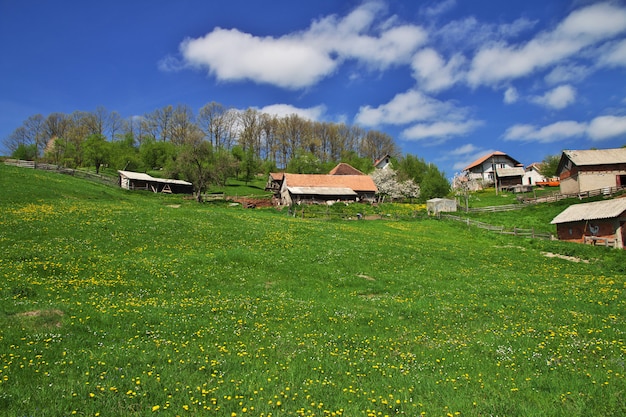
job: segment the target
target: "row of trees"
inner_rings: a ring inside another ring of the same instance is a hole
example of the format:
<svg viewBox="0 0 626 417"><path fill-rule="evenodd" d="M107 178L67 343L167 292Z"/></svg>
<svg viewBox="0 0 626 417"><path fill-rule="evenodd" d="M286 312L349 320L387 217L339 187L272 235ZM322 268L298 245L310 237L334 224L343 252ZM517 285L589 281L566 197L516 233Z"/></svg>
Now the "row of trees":
<svg viewBox="0 0 626 417"><path fill-rule="evenodd" d="M387 154L397 157L395 166L402 179L412 179L421 186L423 197L446 194L449 186L443 174L432 165L410 155L402 157L392 137L385 133L339 123L310 121L295 114L282 117L267 114L251 108L242 111L211 102L202 107L196 114L186 105L166 106L144 115L124 118L118 113L101 107L92 112L77 111L71 114L53 113L45 117L39 114L29 117L3 141L5 145L16 158L40 160L66 167L95 166L97 172L103 164L118 169L141 171L163 170L166 176L186 179L194 183L199 196L210 183L224 184L229 177L238 176L248 180L258 173L284 169L288 172L305 173L326 173L338 162L347 162L363 172L372 172L374 160Z"/></svg>

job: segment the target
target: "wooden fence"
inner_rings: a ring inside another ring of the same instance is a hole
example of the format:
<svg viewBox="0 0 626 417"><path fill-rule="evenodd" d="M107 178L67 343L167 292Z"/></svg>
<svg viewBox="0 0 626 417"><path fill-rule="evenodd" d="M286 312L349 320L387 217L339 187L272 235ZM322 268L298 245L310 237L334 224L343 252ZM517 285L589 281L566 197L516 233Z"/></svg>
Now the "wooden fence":
<svg viewBox="0 0 626 417"><path fill-rule="evenodd" d="M445 214L439 214L438 218L442 219L451 220L465 223L469 228L470 226L502 234L524 237L542 239L551 240L555 238L551 233L539 232L533 228L529 229L517 228L518 227L506 228L503 226L497 226L474 220L453 215Z"/></svg>
<svg viewBox="0 0 626 417"><path fill-rule="evenodd" d="M117 185L118 181L117 178L113 178L99 174L86 171L72 169L63 167L56 165L44 163L37 163L34 161L30 161L11 159L6 159L4 164L8 165L26 168L45 170L75 176L81 178L99 182L109 185Z"/></svg>
<svg viewBox="0 0 626 417"><path fill-rule="evenodd" d="M507 204L509 205L490 206L486 207L470 208L466 211L475 213L480 212L500 212L517 210L521 209L525 206L521 204Z"/></svg>

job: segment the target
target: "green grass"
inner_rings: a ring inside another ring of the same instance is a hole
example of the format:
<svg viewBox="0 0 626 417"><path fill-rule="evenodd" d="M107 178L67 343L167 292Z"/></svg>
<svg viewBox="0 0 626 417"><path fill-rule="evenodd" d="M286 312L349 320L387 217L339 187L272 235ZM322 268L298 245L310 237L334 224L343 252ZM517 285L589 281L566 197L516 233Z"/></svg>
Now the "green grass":
<svg viewBox="0 0 626 417"><path fill-rule="evenodd" d="M0 416L73 416L213 415L218 416L382 416L386 415L545 416L622 415L626 414L625 265L624 251L495 235L455 223L429 219L410 221L324 221L293 218L273 209L253 210L198 204L180 197L121 190L66 176L0 165L0 250ZM587 263L544 256L544 252L578 257Z"/></svg>

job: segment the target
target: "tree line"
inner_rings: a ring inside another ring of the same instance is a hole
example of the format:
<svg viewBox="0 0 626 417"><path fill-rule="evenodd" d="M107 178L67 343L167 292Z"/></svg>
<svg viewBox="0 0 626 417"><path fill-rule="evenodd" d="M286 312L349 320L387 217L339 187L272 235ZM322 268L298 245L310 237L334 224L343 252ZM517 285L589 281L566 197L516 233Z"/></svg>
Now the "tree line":
<svg viewBox="0 0 626 417"><path fill-rule="evenodd" d="M295 173L326 173L339 162L345 162L366 173L373 171L375 159L388 155L393 156L398 175L405 179L411 179L422 186L421 198L446 195L450 185L442 174L431 164L411 155L402 156L392 137L385 133L342 123L311 121L295 114L284 116L271 115L252 108L237 110L212 101L195 112L187 105L168 105L143 115L124 118L117 112L101 107L92 112L76 111L70 114L52 113L47 116L37 114L29 117L4 140L4 144L14 158L36 160L71 168L94 166L98 173L102 166L133 171L162 171L164 176L188 180L194 184L196 194L200 196L210 184L225 185L228 178L237 177L249 180L259 173L282 170ZM432 183L435 190L424 193L424 184Z"/></svg>

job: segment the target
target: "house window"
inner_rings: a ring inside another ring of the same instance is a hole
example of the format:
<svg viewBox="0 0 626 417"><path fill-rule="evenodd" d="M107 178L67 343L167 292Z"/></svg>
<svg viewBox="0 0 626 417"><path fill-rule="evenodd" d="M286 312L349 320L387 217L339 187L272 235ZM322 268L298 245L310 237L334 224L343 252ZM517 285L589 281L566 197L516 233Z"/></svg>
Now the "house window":
<svg viewBox="0 0 626 417"><path fill-rule="evenodd" d="M500 163L499 166L499 168L506 168L506 164L504 163Z"/></svg>

